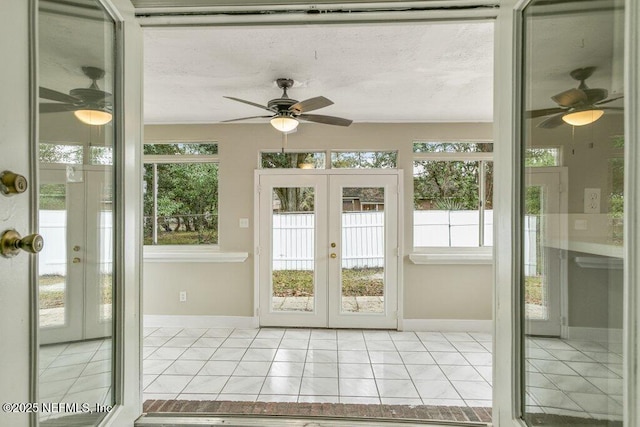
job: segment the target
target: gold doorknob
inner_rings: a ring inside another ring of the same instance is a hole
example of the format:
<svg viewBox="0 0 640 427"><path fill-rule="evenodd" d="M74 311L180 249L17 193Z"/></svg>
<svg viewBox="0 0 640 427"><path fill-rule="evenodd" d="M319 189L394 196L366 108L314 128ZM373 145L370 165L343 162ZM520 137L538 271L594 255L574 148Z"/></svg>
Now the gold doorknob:
<svg viewBox="0 0 640 427"><path fill-rule="evenodd" d="M333 242L329 245L333 248L337 247L336 246L336 243L334 242Z"/></svg>
<svg viewBox="0 0 640 427"><path fill-rule="evenodd" d="M335 259L337 257L336 253L331 253L330 256L331 258Z"/></svg>
<svg viewBox="0 0 640 427"><path fill-rule="evenodd" d="M81 262L81 259L77 257L75 257L72 259L72 263L77 264Z"/></svg>
<svg viewBox="0 0 640 427"><path fill-rule="evenodd" d="M73 247L73 251L76 252L80 251L80 246L76 245Z"/></svg>
<svg viewBox="0 0 640 427"><path fill-rule="evenodd" d="M38 234L27 235L23 239L18 232L14 230L6 230L0 238L0 254L3 256L8 258L13 257L19 254L21 250L34 254L39 252L43 249L44 243L42 236Z"/></svg>
<svg viewBox="0 0 640 427"><path fill-rule="evenodd" d="M0 190L4 195L10 196L16 194L24 193L27 189L28 186L26 178L24 176L14 173L10 171L4 171L0 173Z"/></svg>

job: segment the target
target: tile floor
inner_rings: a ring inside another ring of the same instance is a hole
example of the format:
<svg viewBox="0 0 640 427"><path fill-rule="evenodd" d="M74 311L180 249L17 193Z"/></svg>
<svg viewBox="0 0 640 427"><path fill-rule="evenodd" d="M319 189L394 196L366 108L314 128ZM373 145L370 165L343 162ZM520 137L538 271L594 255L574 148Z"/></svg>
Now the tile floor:
<svg viewBox="0 0 640 427"><path fill-rule="evenodd" d="M307 329L222 329L144 328L143 399L216 400L252 402L300 402L491 407L491 335L482 333L458 333ZM622 412L622 344L531 337L526 340L527 412L620 421ZM108 402L111 397L111 339L42 346L40 352L40 402Z"/></svg>
<svg viewBox="0 0 640 427"><path fill-rule="evenodd" d="M39 403L88 403L92 405L97 404L109 404L112 400L111 386L112 378L111 372L112 360L112 351L111 338L95 340L41 346L39 354ZM44 420L64 416L69 414L55 412L47 413L42 412L40 419Z"/></svg>
<svg viewBox="0 0 640 427"><path fill-rule="evenodd" d="M526 353L527 357L525 382L527 386L527 413L542 413L618 421L622 421L622 343L602 343L587 341L564 340L552 338L529 338L526 342Z"/></svg>
<svg viewBox="0 0 640 427"><path fill-rule="evenodd" d="M491 335L481 333L459 333L294 329L208 329L145 328L144 349L144 399L225 400L248 401L311 402L491 407Z"/></svg>

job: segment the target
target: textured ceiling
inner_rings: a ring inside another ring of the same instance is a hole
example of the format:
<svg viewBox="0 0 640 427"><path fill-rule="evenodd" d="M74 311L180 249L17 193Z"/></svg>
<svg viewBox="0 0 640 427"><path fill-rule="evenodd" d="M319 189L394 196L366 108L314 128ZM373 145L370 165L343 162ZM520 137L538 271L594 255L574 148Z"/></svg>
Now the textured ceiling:
<svg viewBox="0 0 640 427"><path fill-rule="evenodd" d="M144 28L145 123L213 123L228 119L263 114L261 109L224 99L225 94L264 104L282 94L273 81L281 76L297 81L289 96L299 100L322 95L336 102L317 113L347 117L357 122L395 122L492 121L493 26L490 22L462 22L331 25L159 28ZM526 109L553 107L552 95L578 85L568 76L571 69L595 65L598 69L587 82L590 87L604 88L615 94L623 92L623 82L611 76L621 76L623 43L620 30L614 34L613 25L622 25L622 11L603 8L590 12L564 13L540 7L531 24L535 37L526 36L525 47L532 43L537 47L526 70L539 82ZM39 76L41 85L67 93L73 88L87 87L89 82L79 68L84 65L103 66L111 40L103 22L90 9L85 15L46 13L40 16ZM113 90L106 81L100 81L101 88ZM108 69L107 81L112 77Z"/></svg>
<svg viewBox="0 0 640 427"><path fill-rule="evenodd" d="M224 99L223 95L243 98L263 105L282 94L273 81L281 77L294 79L295 83L288 95L299 100L322 95L336 103L318 113L347 117L357 122L395 122L490 121L492 116L493 23L440 23L436 24L383 24L251 27L203 27L176 29L144 29L145 55L145 123L205 123L262 114L261 109Z"/></svg>

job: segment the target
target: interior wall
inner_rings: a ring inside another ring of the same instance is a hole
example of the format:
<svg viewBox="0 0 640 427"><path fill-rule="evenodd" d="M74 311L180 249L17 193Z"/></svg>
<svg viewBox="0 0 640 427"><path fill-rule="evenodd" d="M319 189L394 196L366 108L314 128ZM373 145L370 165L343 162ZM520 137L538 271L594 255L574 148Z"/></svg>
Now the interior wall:
<svg viewBox="0 0 640 427"><path fill-rule="evenodd" d="M163 315L208 315L253 316L253 255L254 174L261 149L281 149L281 135L268 124L187 124L183 125L145 125L145 138L147 142L164 141L216 141L219 145L219 248L225 252L248 252L251 256L243 263L160 263L144 262L144 314ZM398 150L398 167L404 170L404 319L471 319L488 320L492 318L492 265L415 265L407 258L412 249L412 143L416 140L456 140L491 139L492 125L488 123L398 124L357 124L344 128L305 123L301 125L296 133L289 135L288 148L310 150L345 149ZM250 228L239 228L239 218L250 218ZM179 291L188 291L188 301L180 303Z"/></svg>

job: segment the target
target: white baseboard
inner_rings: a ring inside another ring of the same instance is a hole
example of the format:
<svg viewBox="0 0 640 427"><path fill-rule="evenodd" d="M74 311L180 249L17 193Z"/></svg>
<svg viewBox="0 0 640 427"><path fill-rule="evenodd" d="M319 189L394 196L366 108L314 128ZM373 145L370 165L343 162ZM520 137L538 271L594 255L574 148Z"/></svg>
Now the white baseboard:
<svg viewBox="0 0 640 427"><path fill-rule="evenodd" d="M478 320L456 319L402 319L402 329L405 331L427 331L450 332L484 332L491 333L493 329L493 320Z"/></svg>
<svg viewBox="0 0 640 427"><path fill-rule="evenodd" d="M218 316L196 315L143 315L143 323L144 327L171 327L194 328L259 328L258 317L242 316Z"/></svg>
<svg viewBox="0 0 640 427"><path fill-rule="evenodd" d="M605 343L609 342L610 343L621 343L623 340L623 330L616 328L602 328L580 327L568 327L568 339L582 341L592 341Z"/></svg>

